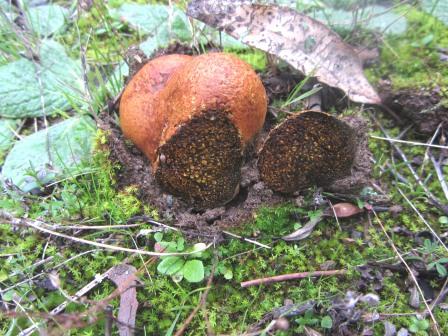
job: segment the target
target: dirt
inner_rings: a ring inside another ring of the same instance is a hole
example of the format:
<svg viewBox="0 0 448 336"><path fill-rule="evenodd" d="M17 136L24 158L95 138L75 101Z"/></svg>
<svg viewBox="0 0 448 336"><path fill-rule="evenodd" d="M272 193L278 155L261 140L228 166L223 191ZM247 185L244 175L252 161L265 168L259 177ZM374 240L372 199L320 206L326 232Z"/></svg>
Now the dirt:
<svg viewBox="0 0 448 336"><path fill-rule="evenodd" d="M275 193L264 185L260 180L257 165L257 154L274 123L272 116L268 116L263 130L246 150L245 157L241 172L240 189L236 197L226 205L221 207L207 210L196 210L181 200L164 192L156 182L151 170L149 160L129 141L124 139L121 131L117 125L113 114L119 111L111 111L112 113L105 112L100 115L99 127L108 133L108 145L110 152L110 160L119 165L116 177L119 190L129 186L137 186L139 191L138 196L143 202L157 208L163 221L187 229L192 229L207 233L216 232L225 228L244 224L253 218L255 212L263 205L270 206L284 202L293 202L300 194L286 195ZM328 190L344 194L359 190L370 182L370 153L367 146L367 122L359 117L352 116L344 119L355 129L358 145L355 162L351 176L332 184ZM179 49L173 51L179 52Z"/></svg>
<svg viewBox="0 0 448 336"><path fill-rule="evenodd" d="M448 124L448 108L445 102L444 106L442 91L437 87L433 89L428 89L424 88L420 89L409 89L399 90L395 92L387 89L382 93L384 104L388 107L400 117L415 124L416 128L420 133L427 134L433 134L437 128L441 123Z"/></svg>
<svg viewBox="0 0 448 336"><path fill-rule="evenodd" d="M370 177L373 165L372 160L373 156L368 147L368 140L367 136L369 129L369 123L364 119L357 116L348 116L342 119L351 126L356 131L355 136L355 141L358 145L351 174L347 177L334 182L331 186L327 188L329 191L343 194L352 191L358 191L363 186L370 184Z"/></svg>

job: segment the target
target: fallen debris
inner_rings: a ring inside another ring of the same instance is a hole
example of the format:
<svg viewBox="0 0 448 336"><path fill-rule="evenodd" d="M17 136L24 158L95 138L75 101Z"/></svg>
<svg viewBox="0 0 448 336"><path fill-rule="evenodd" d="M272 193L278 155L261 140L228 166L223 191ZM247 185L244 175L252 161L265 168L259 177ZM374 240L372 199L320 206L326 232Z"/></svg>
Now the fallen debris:
<svg viewBox="0 0 448 336"><path fill-rule="evenodd" d="M280 282L290 280L294 280L306 278L311 277L332 276L343 275L348 272L345 270L332 270L328 271L318 271L306 272L286 274L277 276L246 281L241 283L241 287L245 288L247 287L259 285L268 284L276 282Z"/></svg>

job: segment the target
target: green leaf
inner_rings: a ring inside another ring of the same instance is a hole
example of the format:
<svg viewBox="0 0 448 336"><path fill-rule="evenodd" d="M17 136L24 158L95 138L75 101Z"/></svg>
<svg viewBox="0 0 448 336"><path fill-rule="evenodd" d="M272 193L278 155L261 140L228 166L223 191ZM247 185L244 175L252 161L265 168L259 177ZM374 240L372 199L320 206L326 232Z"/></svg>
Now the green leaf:
<svg viewBox="0 0 448 336"><path fill-rule="evenodd" d="M447 225L448 223L448 217L446 216L440 216L438 220L438 222L442 225Z"/></svg>
<svg viewBox="0 0 448 336"><path fill-rule="evenodd" d="M423 10L432 15L436 17L446 25L448 25L448 1L444 0L422 0L421 5Z"/></svg>
<svg viewBox="0 0 448 336"><path fill-rule="evenodd" d="M12 182L25 192L32 190L42 184L48 183L56 178L68 177L72 174L82 171L82 167L81 163L90 157L93 145L93 136L95 135L96 127L92 120L86 117L73 117L50 127L48 129L39 131L17 142L6 158L2 172L3 176L12 180Z"/></svg>
<svg viewBox="0 0 448 336"><path fill-rule="evenodd" d="M4 270L0 270L0 282L6 281L5 280L9 277L7 272Z"/></svg>
<svg viewBox="0 0 448 336"><path fill-rule="evenodd" d="M19 122L19 120L6 119L0 119L0 163L2 158L13 144L14 142L14 132L18 126Z"/></svg>
<svg viewBox="0 0 448 336"><path fill-rule="evenodd" d="M187 251L193 253L189 256L193 258L198 258L202 257L202 253L203 253L207 246L205 243L196 243Z"/></svg>
<svg viewBox="0 0 448 336"><path fill-rule="evenodd" d="M188 260L185 264L182 270L185 279L189 282L193 283L202 281L204 278L204 267L202 261L198 260Z"/></svg>
<svg viewBox="0 0 448 336"><path fill-rule="evenodd" d="M438 262L432 262L427 265L427 270L432 270L437 263Z"/></svg>
<svg viewBox="0 0 448 336"><path fill-rule="evenodd" d="M163 233L161 232L157 232L154 234L154 238L156 242L161 242L161 241L163 238Z"/></svg>
<svg viewBox="0 0 448 336"><path fill-rule="evenodd" d="M418 320L417 322L418 330L423 331L428 329L429 327L429 322L426 320Z"/></svg>
<svg viewBox="0 0 448 336"><path fill-rule="evenodd" d="M223 273L225 279L227 280L231 280L233 277L233 273L231 269L229 268L227 268L224 273L224 275Z"/></svg>
<svg viewBox="0 0 448 336"><path fill-rule="evenodd" d="M416 324L411 324L409 327L409 331L413 333L415 333L419 331L418 329L418 325Z"/></svg>
<svg viewBox="0 0 448 336"><path fill-rule="evenodd" d="M181 270L184 265L185 261L183 258L176 256L170 256L165 258L161 261L157 267L158 272L165 275L173 275Z"/></svg>
<svg viewBox="0 0 448 336"><path fill-rule="evenodd" d="M177 252L177 246L176 242L171 242L161 241L159 242L161 247L164 248L164 252L171 253ZM163 256L162 258L164 258Z"/></svg>
<svg viewBox="0 0 448 336"><path fill-rule="evenodd" d="M6 301L9 302L7 301L12 301L16 292L14 290L10 290L6 292L1 295L2 300Z"/></svg>
<svg viewBox="0 0 448 336"><path fill-rule="evenodd" d="M331 329L333 325L333 322L331 317L330 316L326 316L322 318L321 323L321 327L325 329Z"/></svg>
<svg viewBox="0 0 448 336"><path fill-rule="evenodd" d="M189 41L192 39L192 33L188 19L184 12L173 6L155 5L124 4L117 10L111 11L111 15L126 22L132 27L141 31L149 36L147 40L139 46L149 57L157 48L166 47L172 40Z"/></svg>
<svg viewBox="0 0 448 336"><path fill-rule="evenodd" d="M218 267L218 272L223 275L226 280L229 280L233 278L233 273L231 269L222 264L219 264Z"/></svg>
<svg viewBox="0 0 448 336"><path fill-rule="evenodd" d="M436 263L436 269L438 273L441 277L445 277L447 274L447 270L444 265L440 264L441 263Z"/></svg>
<svg viewBox="0 0 448 336"><path fill-rule="evenodd" d="M57 32L61 32L65 28L66 18L69 14L67 9L60 6L56 4L49 4L51 5L46 5L34 7L29 8L26 12L27 17L30 24L31 29L38 34L44 37L50 36Z"/></svg>
<svg viewBox="0 0 448 336"><path fill-rule="evenodd" d="M60 110L66 110L72 107L83 105L84 87L80 63L69 58L61 44L51 40L44 40L41 44L39 56L39 61L33 61L23 58L0 67L0 112L0 116L10 118L36 117L54 114Z"/></svg>
<svg viewBox="0 0 448 336"><path fill-rule="evenodd" d="M184 238L180 237L177 240L177 250L178 252L182 252L185 248L185 242Z"/></svg>

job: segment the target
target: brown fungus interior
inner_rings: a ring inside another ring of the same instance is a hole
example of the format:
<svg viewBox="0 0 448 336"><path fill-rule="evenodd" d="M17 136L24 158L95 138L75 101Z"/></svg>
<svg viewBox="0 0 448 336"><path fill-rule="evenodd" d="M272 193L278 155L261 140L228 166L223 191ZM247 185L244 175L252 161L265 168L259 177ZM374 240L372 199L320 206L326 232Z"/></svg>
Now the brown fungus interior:
<svg viewBox="0 0 448 336"><path fill-rule="evenodd" d="M356 152L355 133L349 125L342 121L325 113L314 111L304 111L288 118L270 132L259 154L258 165L261 178L268 187L275 191L288 194L314 185L321 186L327 186L333 182L350 174Z"/></svg>
<svg viewBox="0 0 448 336"><path fill-rule="evenodd" d="M177 129L175 134L164 144L158 148L158 159L155 169L156 179L166 191L184 199L198 208L210 208L231 200L237 191L241 175L241 168L243 160L243 152L241 136L236 128L225 112L212 110L198 114Z"/></svg>

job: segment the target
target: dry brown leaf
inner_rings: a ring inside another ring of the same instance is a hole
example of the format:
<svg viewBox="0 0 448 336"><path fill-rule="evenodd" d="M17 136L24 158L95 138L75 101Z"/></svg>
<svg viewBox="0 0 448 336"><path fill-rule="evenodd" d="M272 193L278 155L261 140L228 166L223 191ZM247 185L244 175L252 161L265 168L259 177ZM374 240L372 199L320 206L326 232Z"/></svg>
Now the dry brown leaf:
<svg viewBox="0 0 448 336"><path fill-rule="evenodd" d="M119 323L119 336L132 336L134 333L136 314L138 306L138 302L136 296L136 287L138 280L135 274L137 271L134 267L126 264L119 264L121 265L114 266L111 272L108 276L109 279L114 282L120 292L120 304L117 319Z"/></svg>
<svg viewBox="0 0 448 336"><path fill-rule="evenodd" d="M353 204L349 203L339 203L333 205L333 209L329 211L329 215L335 215L339 218L344 218L353 216L360 213L364 212L364 210Z"/></svg>
<svg viewBox="0 0 448 336"><path fill-rule="evenodd" d="M192 17L220 30L222 30L246 44L274 55L287 62L292 66L306 75L314 76L320 81L328 85L343 90L352 101L362 103L379 104L381 100L375 90L369 83L364 75L361 61L353 48L343 41L338 35L323 24L290 8L272 5L265 5L253 4L246 0L191 0L188 6L187 14Z"/></svg>

